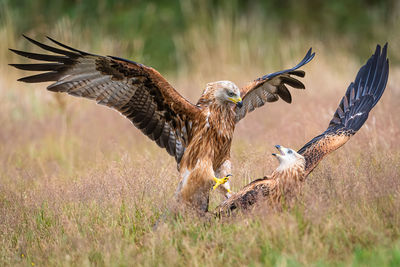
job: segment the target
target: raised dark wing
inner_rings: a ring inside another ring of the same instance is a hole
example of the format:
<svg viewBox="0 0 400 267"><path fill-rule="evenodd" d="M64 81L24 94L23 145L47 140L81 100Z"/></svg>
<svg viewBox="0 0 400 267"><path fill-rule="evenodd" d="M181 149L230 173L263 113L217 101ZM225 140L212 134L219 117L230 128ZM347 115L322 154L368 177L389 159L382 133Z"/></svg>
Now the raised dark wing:
<svg viewBox="0 0 400 267"><path fill-rule="evenodd" d="M389 70L389 62L387 58L387 45L386 43L381 52L381 47L377 45L375 53L359 71L354 82L350 84L326 131L314 138L300 149L298 153L304 156L306 161L306 176L314 169L324 156L340 147L344 144L360 129L367 119L370 111L374 107L381 97L385 89L388 78Z"/></svg>
<svg viewBox="0 0 400 267"><path fill-rule="evenodd" d="M30 83L55 82L46 88L54 92L65 92L69 94L94 100L99 104L105 105L118 111L125 116L148 137L156 142L161 148L165 148L170 155L174 156L177 162L179 163L189 139L191 124L199 110L184 98L154 69L132 61L110 56L101 56L87 53L64 45L48 37L49 40L66 49L61 49L43 44L24 36L29 41L45 50L55 53L55 55L30 53L11 49L16 54L29 58L46 62L33 64L9 64L21 70L46 72L18 79L21 81Z"/></svg>
<svg viewBox="0 0 400 267"><path fill-rule="evenodd" d="M241 89L241 94L243 101L243 106L240 108L236 107L236 122L240 121L248 113L268 102L275 102L280 98L290 104L292 100L291 95L286 85L299 89L305 89L304 84L290 75L301 77L305 77L305 72L298 69L312 60L315 55L310 48L303 60L294 67L290 69L285 70L269 74L257 79Z"/></svg>

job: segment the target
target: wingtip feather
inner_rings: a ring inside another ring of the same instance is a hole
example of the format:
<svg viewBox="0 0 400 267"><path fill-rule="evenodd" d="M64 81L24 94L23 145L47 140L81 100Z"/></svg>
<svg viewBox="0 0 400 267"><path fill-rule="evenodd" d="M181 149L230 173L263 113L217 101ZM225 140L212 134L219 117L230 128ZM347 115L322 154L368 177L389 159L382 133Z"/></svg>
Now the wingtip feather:
<svg viewBox="0 0 400 267"><path fill-rule="evenodd" d="M64 44L59 42L52 38L48 36L46 36L47 39L60 46L71 51L76 52L82 55L92 55L92 54L79 50Z"/></svg>
<svg viewBox="0 0 400 267"><path fill-rule="evenodd" d="M342 145L363 126L368 118L369 113L382 95L385 89L387 81L389 69L387 54L387 43L382 47L378 44L373 55L367 61L359 70L354 81L348 87L329 125L327 130L323 133L315 137L300 149L298 153L306 157L306 167L307 173L311 172L317 165L324 155L338 148L337 143L328 150L324 149L322 154L318 154L320 150L319 146L322 145L326 146L326 141L319 143L322 139L338 136L344 136L344 139L339 139ZM310 154L308 157L306 154Z"/></svg>

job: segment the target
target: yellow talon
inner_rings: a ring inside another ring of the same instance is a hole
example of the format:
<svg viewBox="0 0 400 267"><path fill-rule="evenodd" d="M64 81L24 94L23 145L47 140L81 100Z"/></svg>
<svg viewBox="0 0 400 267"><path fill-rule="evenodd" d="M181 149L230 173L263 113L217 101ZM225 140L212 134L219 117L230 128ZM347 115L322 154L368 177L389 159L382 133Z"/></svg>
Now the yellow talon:
<svg viewBox="0 0 400 267"><path fill-rule="evenodd" d="M229 180L232 175L228 174L230 175L228 175L224 177L219 179L220 178L213 177L213 181L214 180L216 184L213 186L213 190L215 190L219 185L224 184ZM228 191L229 192L230 192L229 188Z"/></svg>

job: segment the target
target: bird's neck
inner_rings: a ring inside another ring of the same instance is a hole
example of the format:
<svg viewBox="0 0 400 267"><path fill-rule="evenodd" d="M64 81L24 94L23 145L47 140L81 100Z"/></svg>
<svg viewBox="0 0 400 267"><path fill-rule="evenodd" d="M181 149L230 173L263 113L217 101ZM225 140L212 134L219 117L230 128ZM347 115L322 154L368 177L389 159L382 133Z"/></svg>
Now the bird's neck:
<svg viewBox="0 0 400 267"><path fill-rule="evenodd" d="M235 114L232 108L232 106L226 103L221 104L216 101L214 101L209 105L205 111L206 116L210 117L212 120L212 122L216 123L217 128L224 131L227 130L229 131L229 134L232 134L234 129L235 121L234 123L235 115Z"/></svg>
<svg viewBox="0 0 400 267"><path fill-rule="evenodd" d="M304 181L305 177L305 162L303 161L299 161L289 166L282 168L282 166L279 166L271 175L273 179L278 179L283 182L293 183Z"/></svg>
<svg viewBox="0 0 400 267"><path fill-rule="evenodd" d="M234 106L233 103L223 102L221 104L221 102L217 100L213 100L215 101L210 102L208 106L209 110L217 114L221 114L234 116L234 114L235 114L233 110Z"/></svg>

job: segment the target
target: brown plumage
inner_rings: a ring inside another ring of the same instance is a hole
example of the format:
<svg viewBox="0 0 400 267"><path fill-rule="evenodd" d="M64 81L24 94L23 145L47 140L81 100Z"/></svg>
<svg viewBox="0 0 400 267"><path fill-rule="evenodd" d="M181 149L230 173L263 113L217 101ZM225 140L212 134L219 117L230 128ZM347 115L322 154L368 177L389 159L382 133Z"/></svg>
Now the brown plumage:
<svg viewBox="0 0 400 267"><path fill-rule="evenodd" d="M235 125L245 114L267 102L275 101L280 97L290 103L290 94L284 84L297 88L304 88L303 84L289 75L303 77L305 72L296 70L310 61L314 56L310 50L304 59L294 68L264 76L251 83L241 92L236 85L228 81L222 81L208 84L196 106L192 104L184 98L154 69L135 62L116 57L90 54L64 45L50 38L47 38L64 49L49 46L26 37L29 41L43 49L54 53L57 55L39 54L10 49L16 54L36 60L45 61L45 63L25 64L9 64L19 69L31 71L46 71L39 74L22 78L18 80L29 83L54 82L46 88L54 92L64 92L69 94L94 100L99 104L105 105L118 111L128 119L147 136L176 159L181 178L176 195L180 201L206 212L208 206L208 196L215 176L223 177L230 173L230 148ZM225 184L220 191L227 194L230 184Z"/></svg>
<svg viewBox="0 0 400 267"><path fill-rule="evenodd" d="M316 167L323 157L337 149L343 145L360 129L367 119L370 111L374 107L381 97L385 89L388 78L389 68L387 56L387 44L382 48L378 45L374 54L359 71L354 82L350 84L335 113L326 131L314 138L306 144L297 152L291 149L280 146L276 146L280 153L272 155L277 157L280 163L279 167L269 176L253 181L231 197L218 206L216 210L219 215L229 215L234 209L248 209L257 202L265 200L269 201L269 204L275 204L280 202L282 196L289 197L291 192L296 192L311 171Z"/></svg>
<svg viewBox="0 0 400 267"><path fill-rule="evenodd" d="M217 208L217 212L221 215L229 215L233 210L238 209L244 210L248 209L257 202L261 200L265 200L269 201L269 204L273 205L281 203L282 196L286 197L296 192L305 178L305 174L304 170L305 164L304 158L299 155L298 161L297 161L288 168L277 168L271 175L254 181L247 185L241 190L220 204Z"/></svg>

